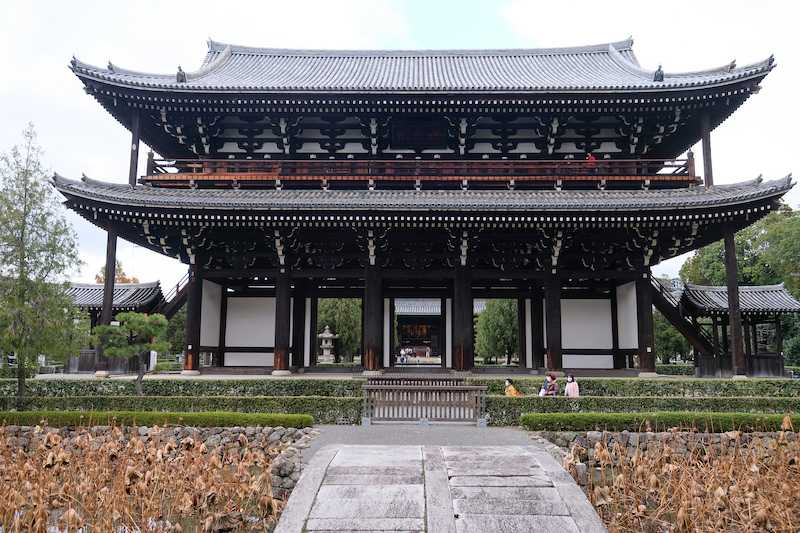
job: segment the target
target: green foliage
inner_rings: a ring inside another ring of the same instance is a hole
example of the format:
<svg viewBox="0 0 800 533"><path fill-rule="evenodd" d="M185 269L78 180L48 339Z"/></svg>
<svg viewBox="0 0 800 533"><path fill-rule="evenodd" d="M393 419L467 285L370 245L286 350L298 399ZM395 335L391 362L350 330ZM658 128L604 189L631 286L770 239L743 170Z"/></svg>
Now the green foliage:
<svg viewBox="0 0 800 533"><path fill-rule="evenodd" d="M122 267L120 260L116 258L115 263L115 284L129 284L131 283L138 284L139 282L138 278L134 277L128 277ZM99 273L95 275L95 279L96 283L103 284L105 281L105 274L106 268L104 264Z"/></svg>
<svg viewBox="0 0 800 533"><path fill-rule="evenodd" d="M21 412L0 412L0 419L6 425L31 426L40 425L43 420L48 427L88 427L96 425L105 425L151 427L156 424L162 427L175 426L200 427L244 427L249 426L302 428L314 426L314 419L308 415L263 413L210 412L206 413L172 412L163 413L134 411L25 411Z"/></svg>
<svg viewBox="0 0 800 533"><path fill-rule="evenodd" d="M683 361L690 357L692 346L686 339L658 310L653 310L653 324L655 353L662 363L669 363L670 359L679 354Z"/></svg>
<svg viewBox="0 0 800 533"><path fill-rule="evenodd" d="M656 363L656 373L661 375L684 376L688 376L692 377L695 376L695 366L692 364L681 363L671 364L666 364Z"/></svg>
<svg viewBox="0 0 800 533"><path fill-rule="evenodd" d="M95 345L102 344L105 355L109 357L137 357L139 362L139 371L134 383L139 396L143 396L142 383L145 367L144 355L150 351L163 352L169 349L169 343L158 339L164 335L168 323L165 317L158 313L150 315L133 312L125 312L115 316L120 325L98 326L94 328L93 340Z"/></svg>
<svg viewBox="0 0 800 533"><path fill-rule="evenodd" d="M748 413L663 412L656 413L567 413L545 414L533 413L522 415L520 425L525 429L531 431L593 431L597 430L612 431L645 432L648 422L653 431L666 431L671 428L682 430L695 428L699 431L724 432L732 430L751 431L780 431L785 414L763 415ZM795 428L800 428L800 415L790 417Z"/></svg>
<svg viewBox="0 0 800 533"><path fill-rule="evenodd" d="M31 124L23 133L23 143L0 157L0 350L18 355L17 396L21 398L25 396L27 367L35 364L39 354L65 358L82 339L82 333L72 314L72 302L66 293L67 284L63 277L70 271L80 266L74 234L64 215L41 160L43 152L36 142L36 134Z"/></svg>
<svg viewBox="0 0 800 533"><path fill-rule="evenodd" d="M346 298L320 298L318 304L317 334L322 333L326 325L330 327L332 333L338 334L339 338L334 341L335 348L334 353L336 362L340 362L340 359L343 355L345 360L352 362L354 356L361 348L361 326L362 319L360 299Z"/></svg>
<svg viewBox="0 0 800 533"><path fill-rule="evenodd" d="M518 351L518 316L517 299L487 299L485 308L478 316L476 327L476 341L475 348L477 355L483 357L485 362L492 360L496 361L499 356L505 358L507 364L511 364L512 356Z"/></svg>
<svg viewBox="0 0 800 533"><path fill-rule="evenodd" d="M169 320L166 330L160 339L170 344L171 351L178 353L184 351L186 344L185 338L186 326L186 305L184 304Z"/></svg>

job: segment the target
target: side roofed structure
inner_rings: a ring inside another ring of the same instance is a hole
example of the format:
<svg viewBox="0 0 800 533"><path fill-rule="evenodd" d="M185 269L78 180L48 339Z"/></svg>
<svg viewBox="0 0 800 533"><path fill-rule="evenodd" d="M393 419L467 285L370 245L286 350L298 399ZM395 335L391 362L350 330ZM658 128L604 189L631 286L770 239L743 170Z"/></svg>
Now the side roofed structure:
<svg viewBox="0 0 800 533"><path fill-rule="evenodd" d="M72 209L109 232L109 262L118 236L189 264L186 372L199 372L199 353L212 353L213 365L279 373L316 366L316 301L322 297L360 297L363 311L362 362L369 372L393 365L393 298L439 298L440 318L425 320L439 334L443 368L470 370L474 364L473 299L515 298L520 312L519 366L502 372L560 371L566 368L631 369L654 373L651 268L659 262L728 236L777 208L781 197L792 185L791 178L713 186L709 134L752 95L775 65L771 57L754 64L683 73L641 67L628 40L595 46L540 50L348 51L262 49L209 42L207 57L198 70L155 75L73 61L71 67L88 93L133 134L129 185L55 177L54 183ZM143 176L136 166L141 141L153 149ZM704 180L699 177L690 147L702 140ZM735 374L745 373L745 364L737 359Z"/></svg>

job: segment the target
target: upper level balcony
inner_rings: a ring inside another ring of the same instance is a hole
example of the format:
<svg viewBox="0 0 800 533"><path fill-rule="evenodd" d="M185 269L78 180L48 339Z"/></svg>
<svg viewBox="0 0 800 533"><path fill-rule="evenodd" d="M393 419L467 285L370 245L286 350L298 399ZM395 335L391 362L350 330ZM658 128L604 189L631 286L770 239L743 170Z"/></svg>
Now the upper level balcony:
<svg viewBox="0 0 800 533"><path fill-rule="evenodd" d="M540 159L333 159L186 159L158 160L151 157L148 161L147 174L139 179L139 183L159 187L226 188L359 189L363 188L435 190L440 189L597 189L680 188L697 186L702 182L695 172L694 159L690 151L687 159L605 159L597 160L575 159L548 160Z"/></svg>

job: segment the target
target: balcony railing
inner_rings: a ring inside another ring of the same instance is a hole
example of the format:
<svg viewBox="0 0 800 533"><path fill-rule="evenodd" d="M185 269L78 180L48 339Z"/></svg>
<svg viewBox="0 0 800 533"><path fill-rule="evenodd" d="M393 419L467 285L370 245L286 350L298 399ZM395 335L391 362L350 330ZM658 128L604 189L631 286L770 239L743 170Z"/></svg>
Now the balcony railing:
<svg viewBox="0 0 800 533"><path fill-rule="evenodd" d="M674 188L693 186L701 183L694 171L694 160L690 157L686 159L671 159L535 160L439 160L406 159L384 160L331 159L222 159L197 159L149 160L147 174L139 182L155 186L226 187L263 187L325 188L332 187L353 188L365 184L369 187L406 188L490 187L494 186L528 188L568 187L629 188L635 187Z"/></svg>

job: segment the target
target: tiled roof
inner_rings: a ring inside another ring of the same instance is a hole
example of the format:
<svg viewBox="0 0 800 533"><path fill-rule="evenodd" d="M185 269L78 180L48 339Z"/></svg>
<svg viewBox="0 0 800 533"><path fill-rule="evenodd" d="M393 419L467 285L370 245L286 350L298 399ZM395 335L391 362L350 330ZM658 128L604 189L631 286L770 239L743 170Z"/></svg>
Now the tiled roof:
<svg viewBox="0 0 800 533"><path fill-rule="evenodd" d="M144 186L133 188L126 184L113 184L85 178L81 181L68 180L56 174L54 178L55 187L67 198L92 200L122 207L194 210L210 212L227 211L263 212L312 211L316 212L365 211L394 213L407 212L514 212L527 211L572 212L576 211L608 213L644 210L653 211L728 206L780 196L792 187L791 175L782 179L766 182L759 179L733 184L677 189L641 190L411 190L336 190L196 189L159 188Z"/></svg>
<svg viewBox="0 0 800 533"><path fill-rule="evenodd" d="M631 90L665 90L707 86L765 75L774 67L773 58L738 68L734 62L715 69L697 72L679 73L663 72L663 81L657 81L656 71L641 68L632 49L633 39L593 46L551 49L398 51L353 51L273 49L228 45L209 41L208 55L198 71L185 73L186 81L178 83L176 73L154 74L125 70L110 63L106 69L73 59L71 67L78 76L105 81L112 84L161 90L212 92L227 91L284 93L343 92L393 93L550 92Z"/></svg>
<svg viewBox="0 0 800 533"><path fill-rule="evenodd" d="M739 286L740 307L743 314L765 314L800 313L800 304L783 285L755 286ZM681 299L705 314L728 314L728 298L727 287L721 286L702 286L686 284Z"/></svg>
<svg viewBox="0 0 800 533"><path fill-rule="evenodd" d="M395 313L400 316L409 315L441 315L441 299L437 298L395 298ZM483 298L475 298L473 301L473 313L481 313L486 307L486 300Z"/></svg>
<svg viewBox="0 0 800 533"><path fill-rule="evenodd" d="M114 284L113 310L117 312L135 310L154 303L163 297L159 281L149 283L127 284ZM75 307L91 309L98 309L102 307L104 288L104 284L78 283L72 283L67 292L73 297Z"/></svg>

